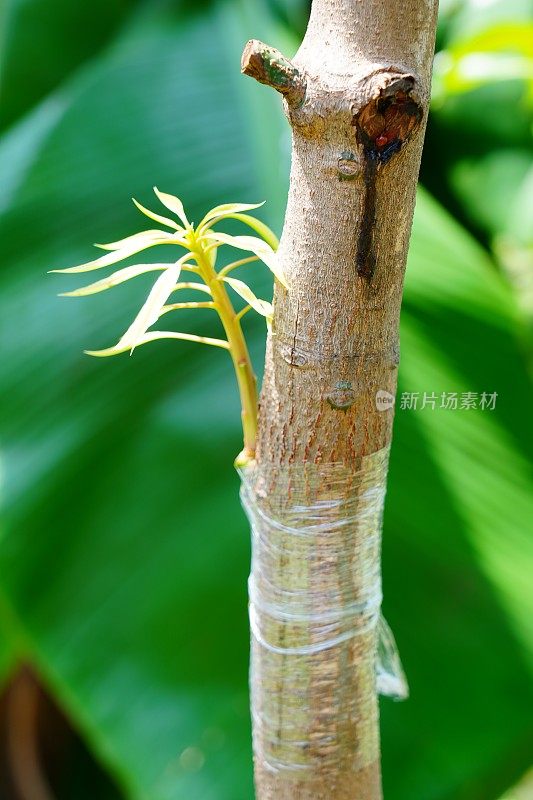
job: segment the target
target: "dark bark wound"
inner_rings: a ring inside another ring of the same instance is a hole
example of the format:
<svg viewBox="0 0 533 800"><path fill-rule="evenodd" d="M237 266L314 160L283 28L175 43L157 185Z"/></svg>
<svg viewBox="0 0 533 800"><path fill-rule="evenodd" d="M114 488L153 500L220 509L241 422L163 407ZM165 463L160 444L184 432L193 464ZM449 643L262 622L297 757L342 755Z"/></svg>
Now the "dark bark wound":
<svg viewBox="0 0 533 800"><path fill-rule="evenodd" d="M380 171L402 147L419 125L422 119L422 109L410 95L414 85L414 77L405 76L390 84L386 89L381 90L378 96L370 101L353 119L357 139L363 150L364 164L363 169L364 191L363 190L361 225L357 244L356 267L358 275L369 280L373 277L376 267L375 239L374 234L377 220L378 202L377 182Z"/></svg>

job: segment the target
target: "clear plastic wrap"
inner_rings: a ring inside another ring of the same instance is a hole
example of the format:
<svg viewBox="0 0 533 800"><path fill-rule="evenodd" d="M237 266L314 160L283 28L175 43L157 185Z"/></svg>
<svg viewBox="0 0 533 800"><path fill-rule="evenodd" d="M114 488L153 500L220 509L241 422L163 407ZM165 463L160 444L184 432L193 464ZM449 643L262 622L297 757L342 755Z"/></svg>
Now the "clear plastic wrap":
<svg viewBox="0 0 533 800"><path fill-rule="evenodd" d="M251 689L255 753L273 771L297 772L301 778L312 763L319 762L323 770L348 756L357 770L372 762L378 747L376 690L398 698L407 696L407 688L392 635L381 615L381 575L380 566L381 528L389 450L385 448L362 459L358 470L354 472L339 464L305 464L267 470L251 465L242 471L241 501L250 521L252 533L252 568L249 582L250 620L252 639Z"/></svg>

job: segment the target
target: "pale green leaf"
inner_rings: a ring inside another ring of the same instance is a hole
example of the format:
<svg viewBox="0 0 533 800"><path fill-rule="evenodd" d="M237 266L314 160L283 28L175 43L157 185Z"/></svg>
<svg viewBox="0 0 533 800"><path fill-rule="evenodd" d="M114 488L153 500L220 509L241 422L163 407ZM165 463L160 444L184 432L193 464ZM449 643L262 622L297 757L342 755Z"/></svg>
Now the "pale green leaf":
<svg viewBox="0 0 533 800"><path fill-rule="evenodd" d="M269 268L280 283L287 288L287 283L282 271L278 264L276 254L272 247L263 240L252 236L233 236L226 234L212 231L208 234L208 238L213 241L222 244L227 244L240 249L252 252L260 258Z"/></svg>
<svg viewBox="0 0 533 800"><path fill-rule="evenodd" d="M100 269L112 265L128 258L141 251L157 245L166 244L171 244L185 246L182 241L175 238L166 237L164 238L149 240L143 243L136 243L106 254L95 260L76 266L63 269L56 269L49 271L55 273L81 273Z"/></svg>
<svg viewBox="0 0 533 800"><path fill-rule="evenodd" d="M160 317L167 313L177 310L192 309L217 309L216 303L212 301L199 302L195 301L188 302L181 302L165 305L162 307L159 317Z"/></svg>
<svg viewBox="0 0 533 800"><path fill-rule="evenodd" d="M136 343L136 347L140 347L144 344L158 340L165 339L177 339L205 344L225 349L229 349L229 345L227 341L209 337L205 337L192 334L170 331L151 331L143 335ZM87 355L98 357L107 357L117 355L125 352L131 350L131 346L118 344L108 349L92 351L88 350L84 351Z"/></svg>
<svg viewBox="0 0 533 800"><path fill-rule="evenodd" d="M181 264L178 262L170 266L159 276L154 285L141 309L133 322L126 332L121 338L118 344L119 347L125 345L132 348L135 347L140 338L145 334L149 327L157 321L162 309L171 293L178 279L181 269Z"/></svg>
<svg viewBox="0 0 533 800"><path fill-rule="evenodd" d="M216 206L205 215L198 227L200 229L208 223L211 222L211 224L232 214L257 209L264 205L265 201L258 204L231 203L227 203Z"/></svg>
<svg viewBox="0 0 533 800"><path fill-rule="evenodd" d="M180 199L175 196L160 191L154 186L154 192L162 204L176 215L181 220L185 227L189 227L189 223L185 213L183 205Z"/></svg>
<svg viewBox="0 0 533 800"><path fill-rule="evenodd" d="M275 251L278 249L279 241L277 237L271 229L264 223L262 221L251 215L240 213L228 213L224 217L237 220L242 222L252 229L267 242L271 248ZM217 222L220 220L216 220L213 222Z"/></svg>
<svg viewBox="0 0 533 800"><path fill-rule="evenodd" d="M222 277L224 282L231 286L231 288L255 310L261 315L270 320L272 319L273 310L272 305L270 302L258 298L246 283L241 280L229 277Z"/></svg>
<svg viewBox="0 0 533 800"><path fill-rule="evenodd" d="M94 246L107 251L114 251L138 244L142 244L143 245L152 241L155 239L168 238L175 235L162 230L148 230L139 232L119 240L108 243L98 243Z"/></svg>
<svg viewBox="0 0 533 800"><path fill-rule="evenodd" d="M176 284L172 290L172 292L188 289L197 290L205 293L211 295L211 291L208 286L202 283L196 282L180 282Z"/></svg>
<svg viewBox="0 0 533 800"><path fill-rule="evenodd" d="M61 293L60 296L77 297L90 295L101 292L120 284L130 279L151 271L164 270L168 268L169 264L143 264L128 266L113 273L108 277L85 286L73 291Z"/></svg>
<svg viewBox="0 0 533 800"><path fill-rule="evenodd" d="M164 225L175 229L179 231L184 231L183 227L181 226L173 220L164 216L158 214L152 211L144 206L134 198L132 198L133 202L138 209L142 213L149 218L160 223Z"/></svg>

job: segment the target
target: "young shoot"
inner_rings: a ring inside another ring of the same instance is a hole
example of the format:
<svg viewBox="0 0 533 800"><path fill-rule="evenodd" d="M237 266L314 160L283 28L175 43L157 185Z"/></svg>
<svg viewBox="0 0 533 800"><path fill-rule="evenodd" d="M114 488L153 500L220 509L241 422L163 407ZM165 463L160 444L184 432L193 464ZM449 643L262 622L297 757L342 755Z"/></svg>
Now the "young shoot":
<svg viewBox="0 0 533 800"><path fill-rule="evenodd" d="M62 273L85 273L112 266L155 246L174 245L185 251L177 259L167 263L146 263L123 267L102 279L61 295L75 297L91 295L104 291L148 272L159 273L145 301L134 320L116 344L106 349L84 351L91 356L106 357L118 355L159 339L180 339L210 345L228 350L232 359L240 395L244 448L235 461L241 466L254 458L257 427L257 385L241 324L242 317L252 309L264 317L269 325L272 317L272 303L257 297L244 281L229 275L237 268L262 260L282 285L287 285L277 264L276 253L278 242L272 231L261 221L247 213L263 204L230 203L217 206L210 210L196 227L187 219L182 202L176 197L153 189L161 204L174 216L166 216L156 213L133 201L139 210L161 227L140 232L112 243L95 245L107 253L94 260L77 266L51 271ZM193 309L213 309L218 313L226 338L213 338L187 333L151 328L168 313ZM214 229L216 225L226 219L239 220L259 235L232 236ZM219 250L224 244L252 254L229 263L217 271L216 264ZM196 290L204 296L199 301L175 302L176 296L183 290ZM237 311L228 289L247 304ZM191 273L194 278L189 281L179 280L183 273Z"/></svg>

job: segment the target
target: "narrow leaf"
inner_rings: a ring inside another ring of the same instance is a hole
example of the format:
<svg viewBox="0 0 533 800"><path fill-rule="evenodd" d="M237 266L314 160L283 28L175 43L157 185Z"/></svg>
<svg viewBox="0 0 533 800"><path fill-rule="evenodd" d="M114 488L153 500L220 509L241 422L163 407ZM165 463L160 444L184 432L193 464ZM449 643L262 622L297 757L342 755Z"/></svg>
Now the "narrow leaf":
<svg viewBox="0 0 533 800"><path fill-rule="evenodd" d="M132 198L133 202L138 209L140 211L149 218L160 223L164 225L175 229L179 231L184 231L183 227L171 219L158 214L145 207L134 198Z"/></svg>
<svg viewBox="0 0 533 800"><path fill-rule="evenodd" d="M190 226L185 213L183 205L180 199L175 196L161 192L154 186L154 192L162 204L176 215L181 220L185 227Z"/></svg>
<svg viewBox="0 0 533 800"><path fill-rule="evenodd" d="M227 218L231 218L242 222L252 229L267 242L274 251L278 250L279 241L274 233L265 223L253 216L241 213L230 213L224 216ZM215 220L217 223L219 220Z"/></svg>
<svg viewBox="0 0 533 800"><path fill-rule="evenodd" d="M160 244L171 244L185 246L183 242L175 238L167 238L155 239L148 241L143 244L136 243L108 253L95 260L73 267L51 270L54 273L82 273L106 267L119 262L141 251Z"/></svg>
<svg viewBox="0 0 533 800"><path fill-rule="evenodd" d="M266 301L258 298L246 283L238 279L227 277L223 277L224 282L231 286L231 288L255 310L260 314L268 319L272 319L273 310L271 302Z"/></svg>
<svg viewBox="0 0 533 800"><path fill-rule="evenodd" d="M190 302L181 302L165 305L162 307L159 317L160 317L167 313L177 310L192 309L216 309L217 307L215 303L211 301L201 302L192 301Z"/></svg>
<svg viewBox="0 0 533 800"><path fill-rule="evenodd" d="M230 245L239 249L247 250L256 254L269 268L281 284L287 288L287 282L281 270L278 265L275 251L264 240L251 236L233 236L226 234L212 231L208 234L208 238L216 242Z"/></svg>
<svg viewBox="0 0 533 800"><path fill-rule="evenodd" d="M143 344L162 339L176 339L190 341L214 346L229 350L229 343L224 340L184 333L169 331L153 331L144 334L137 342L136 347L142 346ZM86 354L97 357L107 357L117 355L125 352L131 349L129 345L122 345L119 343L113 347L101 350L94 351L86 350Z"/></svg>
<svg viewBox="0 0 533 800"><path fill-rule="evenodd" d="M137 316L129 328L121 338L118 344L119 347L125 345L134 348L141 337L145 334L149 327L157 321L163 307L172 291L181 271L181 264L178 262L170 266L159 276Z"/></svg>
<svg viewBox="0 0 533 800"><path fill-rule="evenodd" d="M228 203L219 205L210 210L203 218L198 227L201 228L208 223L220 220L231 214L257 209L264 205L265 200L261 204Z"/></svg>
<svg viewBox="0 0 533 800"><path fill-rule="evenodd" d="M152 271L163 270L168 268L169 264L141 264L127 267L119 270L113 273L108 277L85 286L73 291L61 293L60 296L71 296L75 297L91 295L111 288L139 275Z"/></svg>
<svg viewBox="0 0 533 800"><path fill-rule="evenodd" d="M174 287L171 292L187 289L191 289L200 291L209 295L213 294L207 285L197 282L178 282Z"/></svg>
<svg viewBox="0 0 533 800"><path fill-rule="evenodd" d="M166 231L160 230L147 230L129 236L119 240L110 243L96 244L95 246L101 249L109 251L114 251L138 244L142 244L143 245L155 239L168 238L172 235Z"/></svg>

